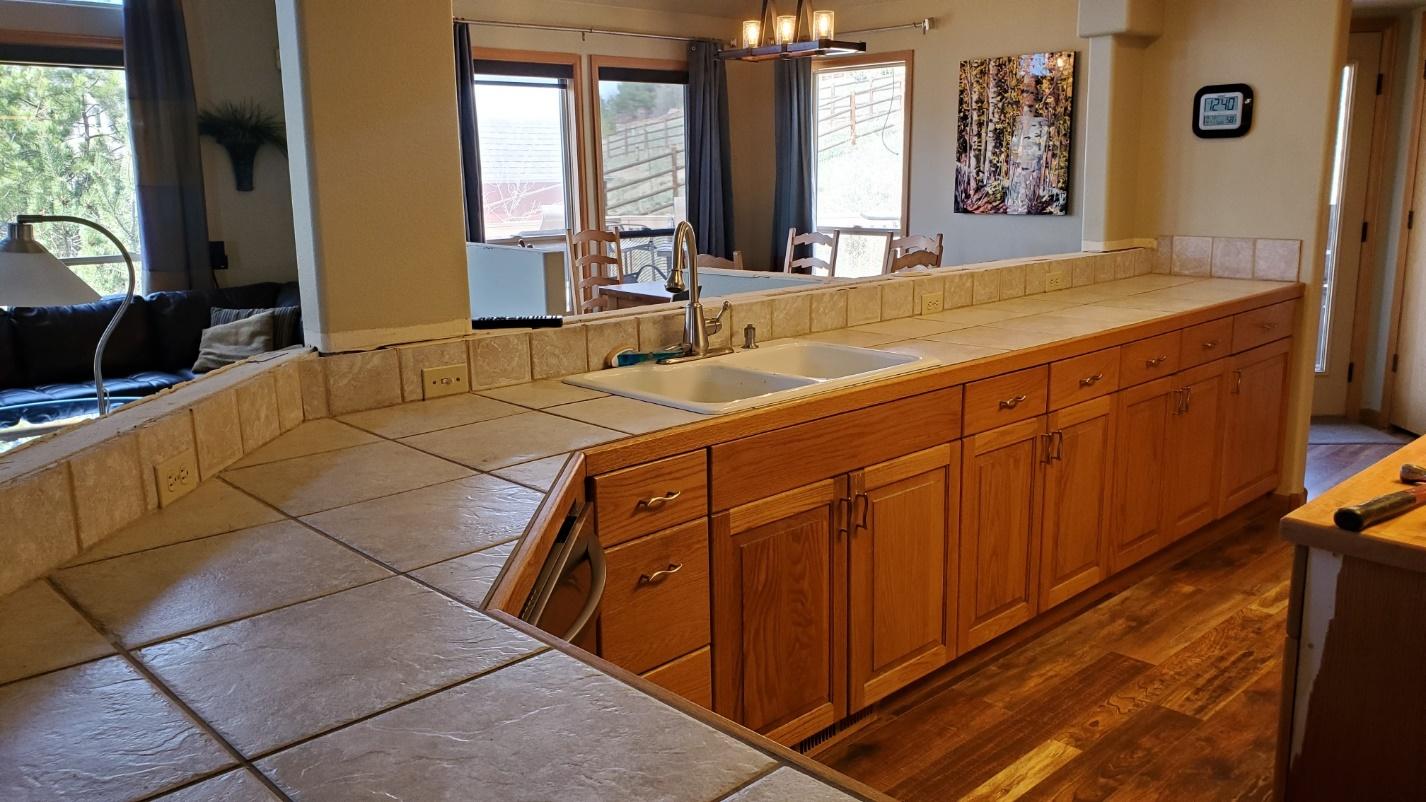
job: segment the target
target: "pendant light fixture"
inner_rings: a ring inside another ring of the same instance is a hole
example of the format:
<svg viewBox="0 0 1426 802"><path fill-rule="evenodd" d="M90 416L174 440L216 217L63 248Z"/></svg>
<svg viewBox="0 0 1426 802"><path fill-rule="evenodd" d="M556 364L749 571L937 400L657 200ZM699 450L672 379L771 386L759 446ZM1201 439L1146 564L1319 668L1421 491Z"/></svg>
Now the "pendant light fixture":
<svg viewBox="0 0 1426 802"><path fill-rule="evenodd" d="M772 0L762 0L761 13L758 19L749 19L742 22L736 48L719 51L719 57L727 60L760 61L783 59L839 56L866 52L866 43L835 40L835 12L828 10L814 11L809 0L797 0L795 14L779 15Z"/></svg>

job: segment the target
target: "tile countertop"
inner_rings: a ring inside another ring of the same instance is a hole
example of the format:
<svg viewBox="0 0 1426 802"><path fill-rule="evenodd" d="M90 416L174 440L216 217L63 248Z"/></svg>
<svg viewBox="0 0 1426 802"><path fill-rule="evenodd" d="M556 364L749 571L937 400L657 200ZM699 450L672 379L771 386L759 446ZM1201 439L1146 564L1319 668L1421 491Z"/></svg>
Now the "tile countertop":
<svg viewBox="0 0 1426 802"><path fill-rule="evenodd" d="M356 797L498 799L854 799L743 740L732 737L477 611L571 451L700 420L703 416L592 391L550 380L309 421L255 451L189 495L98 545L49 577L0 601L0 799L134 799L174 791L173 799L350 799ZM1278 289L1283 283L1149 275L1099 285L809 335L809 339L926 354L949 365Z"/></svg>

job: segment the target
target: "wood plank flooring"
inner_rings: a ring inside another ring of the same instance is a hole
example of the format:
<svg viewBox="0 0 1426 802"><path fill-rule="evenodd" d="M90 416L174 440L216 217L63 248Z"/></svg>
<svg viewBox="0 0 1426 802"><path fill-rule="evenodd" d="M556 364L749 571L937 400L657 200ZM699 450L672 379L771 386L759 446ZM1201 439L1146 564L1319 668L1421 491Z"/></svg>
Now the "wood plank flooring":
<svg viewBox="0 0 1426 802"><path fill-rule="evenodd" d="M1279 509L1259 504L1247 509L1221 539L967 674L951 667L883 703L874 722L814 757L900 800L1263 800L1270 799L1291 549L1276 533ZM1332 464L1323 463L1315 481L1324 483L1370 456L1352 446L1334 446L1346 450Z"/></svg>

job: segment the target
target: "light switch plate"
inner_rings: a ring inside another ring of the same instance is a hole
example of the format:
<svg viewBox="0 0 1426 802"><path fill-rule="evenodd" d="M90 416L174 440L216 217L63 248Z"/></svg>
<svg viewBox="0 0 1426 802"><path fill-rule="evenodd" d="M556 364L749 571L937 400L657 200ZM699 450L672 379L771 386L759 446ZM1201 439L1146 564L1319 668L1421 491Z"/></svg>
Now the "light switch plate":
<svg viewBox="0 0 1426 802"><path fill-rule="evenodd" d="M166 507L178 499L195 489L199 481L196 454L192 449L163 461L154 467L159 506Z"/></svg>
<svg viewBox="0 0 1426 802"><path fill-rule="evenodd" d="M1068 289L1070 281L1068 272L1059 272L1052 274L1047 274L1046 279L1046 291L1054 291Z"/></svg>
<svg viewBox="0 0 1426 802"><path fill-rule="evenodd" d="M943 311L944 298L943 293L937 292L923 294L920 298L921 304L918 314L923 315L933 314Z"/></svg>
<svg viewBox="0 0 1426 802"><path fill-rule="evenodd" d="M461 364L422 369L423 399L430 399L467 392L469 388L468 373L467 365Z"/></svg>

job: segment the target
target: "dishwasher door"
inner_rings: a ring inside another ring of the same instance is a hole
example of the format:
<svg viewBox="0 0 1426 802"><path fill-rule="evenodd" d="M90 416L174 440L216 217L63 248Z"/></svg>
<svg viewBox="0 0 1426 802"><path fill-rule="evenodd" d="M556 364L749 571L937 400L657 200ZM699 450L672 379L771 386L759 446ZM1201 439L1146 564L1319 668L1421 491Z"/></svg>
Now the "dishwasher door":
<svg viewBox="0 0 1426 802"><path fill-rule="evenodd" d="M593 527L592 506L574 502L552 546L551 551L523 608L520 617L547 632L597 654L597 629L598 613L607 579L605 556Z"/></svg>

